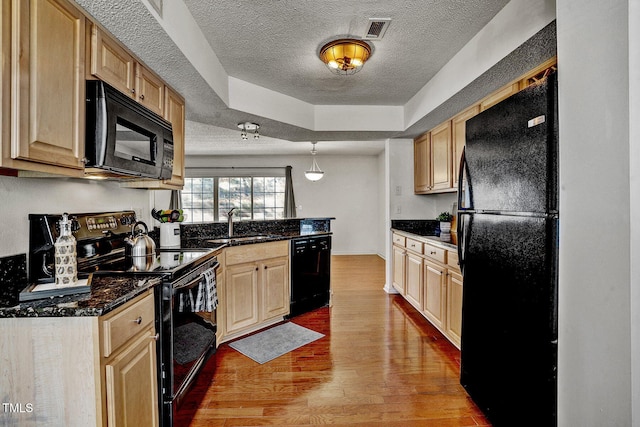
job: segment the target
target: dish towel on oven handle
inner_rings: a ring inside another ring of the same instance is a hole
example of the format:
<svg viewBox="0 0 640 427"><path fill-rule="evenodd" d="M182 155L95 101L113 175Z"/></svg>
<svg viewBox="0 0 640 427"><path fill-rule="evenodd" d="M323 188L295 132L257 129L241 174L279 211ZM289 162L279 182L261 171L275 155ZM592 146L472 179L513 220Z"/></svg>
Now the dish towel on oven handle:
<svg viewBox="0 0 640 427"><path fill-rule="evenodd" d="M179 294L179 303L178 312L211 312L215 310L218 304L216 280L216 275L214 267L206 270L202 274L202 279L198 285L195 299L194 297L192 288Z"/></svg>

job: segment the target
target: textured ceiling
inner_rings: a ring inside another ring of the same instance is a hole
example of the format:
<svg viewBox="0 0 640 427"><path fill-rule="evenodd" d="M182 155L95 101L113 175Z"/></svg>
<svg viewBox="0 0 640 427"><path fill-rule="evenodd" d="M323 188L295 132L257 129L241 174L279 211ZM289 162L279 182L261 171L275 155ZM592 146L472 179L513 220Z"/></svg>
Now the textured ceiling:
<svg viewBox="0 0 640 427"><path fill-rule="evenodd" d="M431 0L337 0L310 1L290 0L269 1L241 0L206 1L199 0L184 0L228 74L245 81L253 83L316 105L403 105L413 96L506 4L507 0L463 0L453 1ZM391 22L382 40L369 42L375 47L372 56L359 73L349 77L333 75L317 56L320 47L331 39L346 35L361 38L365 35L369 18L392 18Z"/></svg>
<svg viewBox="0 0 640 427"><path fill-rule="evenodd" d="M403 105L439 71L508 1L504 0L329 0L317 1L281 0L163 0L184 2L228 75L247 82L317 105ZM315 131L229 108L214 91L165 32L141 0L75 0L81 6L187 99L186 154L295 154L308 153L311 141L321 141L331 152L346 154L369 154L381 151L384 139L414 136L429 129L431 118L425 118L402 132ZM337 76L329 72L316 55L320 47L333 37L348 35L363 38L369 18L392 18L384 39L370 42L375 50L362 71L352 76ZM260 123L261 140L241 142L236 124L245 120ZM474 88L473 96L507 80L503 73L493 78L485 76L480 89ZM444 120L466 105L451 105L438 112ZM510 63L528 65L527 58L518 57ZM513 66L507 66L507 73L516 76Z"/></svg>

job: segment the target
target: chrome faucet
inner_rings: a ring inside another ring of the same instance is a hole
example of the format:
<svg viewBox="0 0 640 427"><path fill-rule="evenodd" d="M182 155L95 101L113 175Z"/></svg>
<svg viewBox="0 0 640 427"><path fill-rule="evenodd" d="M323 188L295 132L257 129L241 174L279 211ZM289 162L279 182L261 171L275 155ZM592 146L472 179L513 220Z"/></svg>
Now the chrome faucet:
<svg viewBox="0 0 640 427"><path fill-rule="evenodd" d="M233 211L236 209L234 208L233 208L227 212L228 222L228 237L232 237L233 235Z"/></svg>

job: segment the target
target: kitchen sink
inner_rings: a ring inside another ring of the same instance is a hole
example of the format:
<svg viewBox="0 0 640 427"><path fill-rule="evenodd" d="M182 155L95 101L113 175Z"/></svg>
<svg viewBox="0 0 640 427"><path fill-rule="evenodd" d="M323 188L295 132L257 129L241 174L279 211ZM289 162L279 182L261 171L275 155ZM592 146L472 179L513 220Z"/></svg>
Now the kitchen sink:
<svg viewBox="0 0 640 427"><path fill-rule="evenodd" d="M250 236L240 236L226 237L208 240L207 241L208 243L219 244L225 244L237 242L257 241L267 239L278 237L271 235L252 235Z"/></svg>

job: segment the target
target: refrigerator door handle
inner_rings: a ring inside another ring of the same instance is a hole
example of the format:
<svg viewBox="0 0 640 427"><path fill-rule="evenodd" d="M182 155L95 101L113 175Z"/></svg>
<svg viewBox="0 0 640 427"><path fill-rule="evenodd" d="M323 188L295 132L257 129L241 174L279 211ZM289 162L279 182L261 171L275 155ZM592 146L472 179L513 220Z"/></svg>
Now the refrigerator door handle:
<svg viewBox="0 0 640 427"><path fill-rule="evenodd" d="M465 200L464 184L467 167L465 151L466 147L463 147L460 160L458 182L458 202L457 225L458 245L457 245L460 270L463 274L464 266L464 258L465 252L464 248L465 244L464 229L464 215L461 213L469 208L464 204Z"/></svg>
<svg viewBox="0 0 640 427"><path fill-rule="evenodd" d="M461 273L464 274L464 262L465 252L464 248L465 244L464 225L464 221L465 215L458 211L457 225L458 245L457 244L458 257L458 261Z"/></svg>
<svg viewBox="0 0 640 427"><path fill-rule="evenodd" d="M473 209L471 184L469 181L468 164L466 158L466 147L463 148L460 159L458 182L458 210L468 211Z"/></svg>
<svg viewBox="0 0 640 427"><path fill-rule="evenodd" d="M463 147L460 160L458 178L458 209L463 208L462 204L463 200L462 194L463 186L464 170L466 162L465 155L465 147Z"/></svg>

